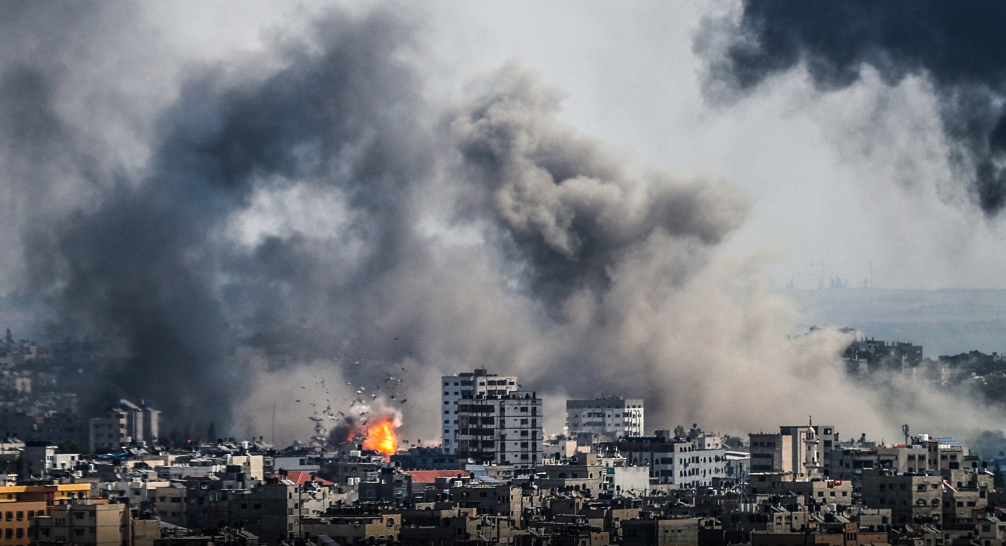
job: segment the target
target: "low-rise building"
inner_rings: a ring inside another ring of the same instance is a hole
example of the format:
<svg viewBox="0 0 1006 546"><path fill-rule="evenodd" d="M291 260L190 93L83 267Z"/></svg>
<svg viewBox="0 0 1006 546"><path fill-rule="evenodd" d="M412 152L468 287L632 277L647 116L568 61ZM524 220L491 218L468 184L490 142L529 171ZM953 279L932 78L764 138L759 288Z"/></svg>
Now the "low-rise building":
<svg viewBox="0 0 1006 546"><path fill-rule="evenodd" d="M868 508L890 509L892 514L892 523L899 525L915 523L940 523L942 518L943 477L934 475L898 474L890 470L880 469L864 469L862 477L862 504Z"/></svg>

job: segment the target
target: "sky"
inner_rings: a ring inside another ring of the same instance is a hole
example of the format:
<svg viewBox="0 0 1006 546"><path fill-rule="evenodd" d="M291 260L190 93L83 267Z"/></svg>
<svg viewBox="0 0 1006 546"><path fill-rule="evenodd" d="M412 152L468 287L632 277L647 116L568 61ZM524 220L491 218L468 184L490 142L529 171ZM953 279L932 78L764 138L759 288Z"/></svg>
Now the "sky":
<svg viewBox="0 0 1006 546"><path fill-rule="evenodd" d="M450 101L474 74L488 72L509 61L520 62L566 92L561 118L587 133L597 135L634 162L725 179L748 193L754 204L750 217L729 243L733 253L767 253L774 258L768 270L780 287L791 281L799 288L818 288L822 277L839 276L858 288L872 273L873 287L911 289L966 288L1004 288L1005 229L1001 220L987 217L970 202L949 170L933 91L923 77L912 77L892 87L866 69L864 80L836 93L819 92L802 69L776 76L749 96L729 105L710 104L702 92L707 63L694 48L705 18L736 17L737 2L638 2L616 7L600 2L549 3L523 2L479 3L435 2L424 8L399 6L423 26L418 38L424 70L428 70L427 92L433 100ZM239 9L226 2L209 7L144 6L167 40L195 59L214 59L259 49L275 29L297 24L308 14L326 9L326 3Z"/></svg>
<svg viewBox="0 0 1006 546"><path fill-rule="evenodd" d="M153 399L178 428L207 425L246 436L264 432L260 417L276 408L282 434L310 434L308 400L317 408L371 395L372 411L390 414L414 440L439 434L439 399L415 394L438 391L439 376L480 365L519 376L526 387L548 395L550 433L561 430L561 399L614 393L645 398L654 423L689 424L701 419L723 432L739 433L805 419L811 407L825 420L881 435L909 419L970 433L996 426L994 417L968 401L910 384L896 407L889 398L845 379L838 356L847 339L835 331L791 338L802 323L797 307L778 287L816 288L832 276L882 289L1004 288L1000 124L1002 77L981 63L962 74L916 43L892 42L886 24L900 14L883 14L860 49L813 38L821 18L850 26L863 11L773 12L774 2L484 3L174 2L112 5L82 2L69 10L12 2L0 22L9 44L0 54L0 174L4 182L0 290L25 294L42 308L52 332L113 338L130 356L104 374L96 397ZM376 394L376 386L401 379L412 391ZM913 21L941 15L921 11Z"/></svg>
<svg viewBox="0 0 1006 546"><path fill-rule="evenodd" d="M732 252L768 252L777 260L769 269L780 286L792 280L797 287L818 288L821 275L842 277L858 287L872 273L875 288L1004 288L1004 228L1001 220L988 218L966 198L950 174L933 94L923 78L911 78L892 88L872 75L847 89L829 94L817 91L802 70L780 75L733 105L713 105L702 95L706 64L694 49L703 19L738 10L736 3L640 2L614 9L603 3L559 5L528 2L470 6L448 3L433 10L432 48L442 56L449 76L487 69L513 58L528 65L567 91L562 118L589 133L600 136L636 161L727 180L749 194L754 204L750 217L730 242Z"/></svg>

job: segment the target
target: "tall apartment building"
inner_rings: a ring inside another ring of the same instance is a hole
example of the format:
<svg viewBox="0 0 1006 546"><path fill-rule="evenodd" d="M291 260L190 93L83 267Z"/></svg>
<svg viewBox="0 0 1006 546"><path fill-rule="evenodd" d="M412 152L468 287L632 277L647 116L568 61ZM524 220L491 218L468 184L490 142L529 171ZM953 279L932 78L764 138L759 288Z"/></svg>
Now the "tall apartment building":
<svg viewBox="0 0 1006 546"><path fill-rule="evenodd" d="M458 433L460 428L459 407L462 400L469 400L485 396L499 397L518 390L519 386L515 376L501 376L490 374L483 368L479 368L473 371L442 377L442 448L446 454L457 454L459 445Z"/></svg>
<svg viewBox="0 0 1006 546"><path fill-rule="evenodd" d="M644 435L644 405L642 399L628 399L608 397L591 400L566 400L566 423L568 435L575 438L584 435L589 435L592 440L614 441L623 436L639 437Z"/></svg>
<svg viewBox="0 0 1006 546"><path fill-rule="evenodd" d="M104 450L108 451L117 450L133 441L141 441L151 444L155 443L159 436L160 411L149 407L143 402L138 406L126 400L120 400L116 407L104 417L93 418L88 420L89 440L89 451Z"/></svg>
<svg viewBox="0 0 1006 546"><path fill-rule="evenodd" d="M477 464L510 464L522 466L535 466L543 461L542 401L534 392L512 391L501 395L476 395L472 398L462 399L458 407L457 455L459 460L468 459Z"/></svg>
<svg viewBox="0 0 1006 546"><path fill-rule="evenodd" d="M809 479L827 474L832 454L832 450L839 437L833 426L821 425L802 425L798 426L781 426L779 433L750 433L751 473L789 473L798 479Z"/></svg>

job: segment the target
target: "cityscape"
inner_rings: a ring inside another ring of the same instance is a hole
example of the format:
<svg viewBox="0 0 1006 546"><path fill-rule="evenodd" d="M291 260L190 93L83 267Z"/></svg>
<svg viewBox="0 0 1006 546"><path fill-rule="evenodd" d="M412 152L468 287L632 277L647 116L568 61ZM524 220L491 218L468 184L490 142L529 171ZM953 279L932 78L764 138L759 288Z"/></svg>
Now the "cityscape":
<svg viewBox="0 0 1006 546"><path fill-rule="evenodd" d="M307 544L625 544L764 545L787 544L967 544L1003 541L1006 525L998 517L1006 512L1006 454L927 430L904 424L902 436L888 441L844 432L831 423L766 423L763 430L731 435L647 419L646 400L615 396L566 400L563 431L548 434L542 396L523 388L519 378L478 368L441 377L442 428L440 441L406 447L398 437L403 411L361 396L312 414L315 435L287 446L274 445L263 438L216 438L214 424L193 439L165 429L161 412L143 401L106 400L104 412L90 416L79 401L88 394L77 377L107 358L93 342L63 342L46 345L16 340L8 329L2 353L3 436L2 536L8 544ZM922 345L881 341L858 334L843 352L846 372L856 382L887 373L942 385L980 383L1006 375L1006 358L977 352L924 359Z"/></svg>
<svg viewBox="0 0 1006 546"><path fill-rule="evenodd" d="M0 546L1006 546L1006 3L993 1L606 0L498 1L306 0L0 1Z"/></svg>

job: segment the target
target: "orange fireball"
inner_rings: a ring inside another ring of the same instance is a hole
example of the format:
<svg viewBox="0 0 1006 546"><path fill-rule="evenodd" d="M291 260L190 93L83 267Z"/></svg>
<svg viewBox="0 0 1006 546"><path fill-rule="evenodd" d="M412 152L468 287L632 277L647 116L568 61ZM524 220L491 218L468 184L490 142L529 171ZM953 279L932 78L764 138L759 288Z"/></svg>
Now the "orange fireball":
<svg viewBox="0 0 1006 546"><path fill-rule="evenodd" d="M367 428L366 437L362 445L365 449L377 451L387 456L394 455L397 451L398 441L393 429L393 425L391 421L382 421Z"/></svg>

